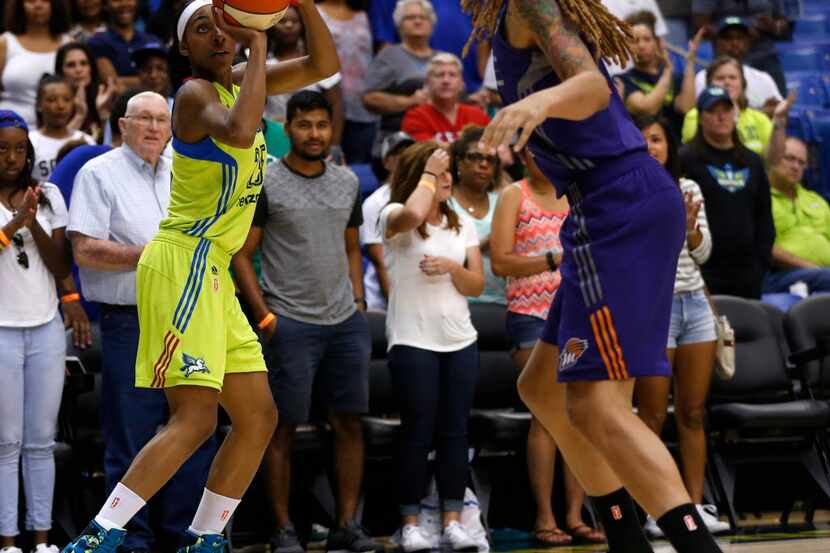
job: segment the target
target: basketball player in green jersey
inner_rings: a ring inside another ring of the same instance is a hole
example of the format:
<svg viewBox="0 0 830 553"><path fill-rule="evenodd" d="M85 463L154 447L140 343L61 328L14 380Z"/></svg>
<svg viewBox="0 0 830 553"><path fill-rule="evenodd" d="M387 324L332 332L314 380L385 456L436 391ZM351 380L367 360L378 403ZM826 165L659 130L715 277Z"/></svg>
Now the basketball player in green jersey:
<svg viewBox="0 0 830 553"><path fill-rule="evenodd" d="M232 419L232 428L213 462L202 498L189 530L194 542L183 550L187 553L219 552L225 547L221 533L255 474L278 419L268 382L260 345L240 309L228 271L231 256L242 246L249 230L265 172L266 150L260 123L267 95L286 93L334 74L339 68L335 45L312 0L299 0L299 11L304 20L309 56L267 66L265 33L227 25L207 0L194 0L183 9L177 28L181 52L190 59L193 76L177 93L173 114L173 163L169 212L156 237L143 249L137 271L137 303L141 330L136 365L136 386L164 389L171 410L168 424L144 447L91 524L64 549L64 553L114 553L126 533L124 526L216 429L218 405L222 405ZM238 44L249 51L248 64L231 67Z"/></svg>

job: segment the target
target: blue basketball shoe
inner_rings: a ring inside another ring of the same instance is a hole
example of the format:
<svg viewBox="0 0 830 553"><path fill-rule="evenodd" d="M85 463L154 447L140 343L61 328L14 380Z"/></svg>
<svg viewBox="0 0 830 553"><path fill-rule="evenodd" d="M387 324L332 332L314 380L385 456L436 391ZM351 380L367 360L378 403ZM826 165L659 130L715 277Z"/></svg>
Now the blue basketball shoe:
<svg viewBox="0 0 830 553"><path fill-rule="evenodd" d="M114 528L110 530L105 529L93 520L77 538L64 547L61 553L115 553L117 548L123 541L126 535L126 530Z"/></svg>
<svg viewBox="0 0 830 553"><path fill-rule="evenodd" d="M192 544L179 549L176 553L222 553L228 543L221 534L205 534L200 536L188 531L188 534L195 540Z"/></svg>

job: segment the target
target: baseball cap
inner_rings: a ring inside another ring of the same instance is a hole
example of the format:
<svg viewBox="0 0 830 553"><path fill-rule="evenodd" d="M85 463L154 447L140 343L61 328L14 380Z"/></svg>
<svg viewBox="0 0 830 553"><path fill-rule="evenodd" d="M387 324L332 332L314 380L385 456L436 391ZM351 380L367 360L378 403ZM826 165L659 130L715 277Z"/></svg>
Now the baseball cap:
<svg viewBox="0 0 830 553"><path fill-rule="evenodd" d="M719 34L729 28L734 27L741 27L748 31L749 31L750 27L746 20L740 17L736 16L731 16L723 18L719 21L717 33Z"/></svg>
<svg viewBox="0 0 830 553"><path fill-rule="evenodd" d="M132 61L137 68L141 66L149 57L154 56L160 57L166 60L168 59L168 51L162 43L156 41L154 42L150 42L132 51L130 55Z"/></svg>
<svg viewBox="0 0 830 553"><path fill-rule="evenodd" d="M415 141L407 132L400 131L386 137L383 141L381 147L381 159L385 159L390 154L405 147L415 143Z"/></svg>
<svg viewBox="0 0 830 553"><path fill-rule="evenodd" d="M727 102L734 107L734 103L726 90L719 86L709 86L703 90L697 100L697 107L698 111L708 110L716 104L720 102Z"/></svg>

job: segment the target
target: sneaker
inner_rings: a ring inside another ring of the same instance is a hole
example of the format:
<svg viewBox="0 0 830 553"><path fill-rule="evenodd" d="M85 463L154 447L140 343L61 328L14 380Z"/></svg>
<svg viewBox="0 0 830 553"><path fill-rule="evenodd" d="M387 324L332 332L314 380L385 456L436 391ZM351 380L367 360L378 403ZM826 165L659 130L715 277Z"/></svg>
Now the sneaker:
<svg viewBox="0 0 830 553"><path fill-rule="evenodd" d="M406 553L411 553L430 550L431 548L431 544L419 527L414 524L407 524L401 529L400 548Z"/></svg>
<svg viewBox="0 0 830 553"><path fill-rule="evenodd" d="M269 541L271 549L271 553L304 553L304 550L300 543L293 523L289 521L282 527L276 530Z"/></svg>
<svg viewBox="0 0 830 553"><path fill-rule="evenodd" d="M699 504L695 506L702 520L710 532L710 533L714 534L730 530L730 524L726 522L719 520L718 511L716 505L706 504L703 505Z"/></svg>
<svg viewBox="0 0 830 553"><path fill-rule="evenodd" d="M22 549L19 548L14 546L8 546L6 547L0 548L0 553L23 553Z"/></svg>
<svg viewBox="0 0 830 553"><path fill-rule="evenodd" d="M62 553L115 553L117 548L123 541L126 535L126 530L117 528L107 530L93 520L78 537L63 548Z"/></svg>
<svg viewBox="0 0 830 553"><path fill-rule="evenodd" d="M331 530L327 538L326 549L329 553L341 552L362 553L372 553L379 550L382 550L381 546L371 539L366 529L361 526L356 520L350 520L345 527L335 530Z"/></svg>
<svg viewBox="0 0 830 553"><path fill-rule="evenodd" d="M210 534L196 535L189 531L186 533L194 540L192 544L178 549L177 553L220 553L224 552L227 544L228 543L221 534Z"/></svg>
<svg viewBox="0 0 830 553"><path fill-rule="evenodd" d="M458 521L452 521L444 528L442 536L442 542L450 546L453 551L478 551L478 544L461 525Z"/></svg>
<svg viewBox="0 0 830 553"><path fill-rule="evenodd" d="M43 543L39 543L32 551L32 553L59 553L58 547L54 545Z"/></svg>
<svg viewBox="0 0 830 553"><path fill-rule="evenodd" d="M653 539L665 537L662 529L658 525L655 519L649 515L643 528L645 532L648 537Z"/></svg>

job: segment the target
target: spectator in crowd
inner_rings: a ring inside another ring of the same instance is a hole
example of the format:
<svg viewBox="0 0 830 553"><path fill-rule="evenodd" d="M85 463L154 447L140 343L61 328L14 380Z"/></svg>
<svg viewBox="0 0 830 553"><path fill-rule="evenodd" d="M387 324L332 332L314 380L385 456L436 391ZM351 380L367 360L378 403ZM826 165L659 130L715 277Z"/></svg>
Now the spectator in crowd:
<svg viewBox="0 0 830 553"><path fill-rule="evenodd" d="M22 116L30 128L37 124L35 106L38 84L42 75L53 71L58 48L69 40L66 34L69 27L69 17L63 0L9 0L5 5L6 32L0 36L0 109L12 110Z"/></svg>
<svg viewBox="0 0 830 553"><path fill-rule="evenodd" d="M640 11L629 15L625 21L631 25L636 42L634 63L632 68L620 76L624 85L624 98L627 110L633 114L663 115L671 124L671 132L679 138L682 129L683 117L694 105L695 100L694 79L694 61L696 57L701 37L700 33L690 42L684 71L682 77L674 73L673 65L666 49L660 44L655 31L656 18L652 12Z"/></svg>
<svg viewBox="0 0 830 553"><path fill-rule="evenodd" d="M168 103L171 109L173 101L169 76L168 59L167 49L160 43L150 43L131 52L131 56L139 81L139 87L156 93L168 99Z"/></svg>
<svg viewBox="0 0 830 553"><path fill-rule="evenodd" d="M332 107L321 93L304 90L293 95L287 105L286 131L291 142L291 151L268 171L259 199L253 225L241 251L234 257L233 266L239 286L261 330L272 390L280 415L277 429L265 457L271 498L278 526L271 540L272 550L285 553L302 552L289 512L292 444L297 425L308 422L312 408L312 390L316 387L324 395L322 405L334 432L337 482L337 527L328 535L327 550L374 551L379 548L355 520L363 473L364 448L360 415L368 410L368 371L371 342L364 310L362 260L357 230L362 222L358 178L348 169L326 161L332 138ZM262 246L262 290L254 274L251 257Z"/></svg>
<svg viewBox="0 0 830 553"><path fill-rule="evenodd" d="M52 185L37 186L30 176L33 162L33 154L25 121L15 112L0 109L0 277L3 281L3 292L0 297L0 448L0 547L6 553L23 553L14 543L19 533L18 523L20 460L22 455L23 479L26 501L26 530L32 532L35 553L57 553L57 546L47 544L52 520L52 503L55 484L55 466L53 450L64 380L66 344L55 285L69 274L68 256L65 247L66 208L58 189Z"/></svg>
<svg viewBox="0 0 830 553"><path fill-rule="evenodd" d="M380 51L371 63L366 81L366 92L363 97L364 106L371 112L382 116L372 151L373 158L379 158L381 145L386 136L400 130L403 116L408 109L427 103L429 99L423 88L428 63L435 53L429 43L436 21L436 15L432 5L428 0L402 0L396 4L394 12L394 21L402 42L388 46Z"/></svg>
<svg viewBox="0 0 830 553"><path fill-rule="evenodd" d="M483 127L467 126L458 138L450 146L450 173L453 179L453 189L448 204L460 217L469 220L477 231L485 281L485 286L481 294L467 298L474 303L490 303L506 305L505 282L503 278L494 274L491 266L490 243L491 228L498 198L499 180L501 176L499 156L478 146L484 131Z"/></svg>
<svg viewBox="0 0 830 553"><path fill-rule="evenodd" d="M342 80L341 84L345 118L342 144L344 157L351 164L368 163L372 160L367 146L373 143L378 117L367 110L361 99L365 89L369 68L373 55L371 30L367 14L364 10L355 10L346 0L323 0L317 4L322 17L328 26L337 47L337 51L341 64Z"/></svg>
<svg viewBox="0 0 830 553"><path fill-rule="evenodd" d="M102 134L103 122L109 118L113 103L117 97L115 82L101 83L90 49L87 45L79 42L69 42L57 50L54 73L67 79L75 90L74 105L75 103L74 115L68 126L71 129L80 130L98 140Z"/></svg>
<svg viewBox="0 0 830 553"><path fill-rule="evenodd" d="M763 111L768 117L772 118L775 107L783 98L775 81L770 74L746 64L744 61L749 50L751 42L750 26L743 18L732 16L721 20L713 40L715 56L728 56L741 62L743 74L746 81L745 91L748 107ZM696 93L699 94L707 85L707 71L703 69L697 73L695 80Z"/></svg>
<svg viewBox="0 0 830 553"><path fill-rule="evenodd" d="M105 449L104 470L106 493L110 493L123 476L135 456L167 421L168 409L165 395L157 390L135 387L135 362L139 339L135 271L144 246L156 235L161 220L166 216L170 195L171 163L161 155L171 135L170 114L166 99L153 92L141 92L128 101L125 114L118 122L123 140L122 145L89 161L78 173L71 198L68 230L86 298L100 303L102 389L101 393L102 427ZM174 479L130 522L123 548L127 550L153 550L156 531L150 524L150 512L159 509L162 528L174 548L187 541L186 532L201 497L193 491L204 487L216 447L216 440L209 440L181 468Z"/></svg>
<svg viewBox="0 0 830 553"><path fill-rule="evenodd" d="M701 112L699 128L693 141L681 148L679 155L681 173L698 184L703 195L713 244L710 258L702 267L703 278L711 294L724 294L760 299L763 279L770 264L775 233L771 212L769 183L762 158L741 143L735 121L736 102L724 88L713 86L704 90L697 100L697 109Z"/></svg>
<svg viewBox="0 0 830 553"><path fill-rule="evenodd" d="M548 311L561 280L558 266L561 261L562 249L559 234L570 209L564 196L557 198L551 182L540 172L531 154L524 148L521 154L527 168L528 177L507 187L501 194L494 218L491 245L494 273L507 277L507 307L506 334L511 345L513 363L519 371L523 369L543 329ZM537 545L546 546L571 543L574 539L596 543L605 542L604 535L582 522L584 491L568 466L564 464L564 481L566 493L566 533L559 528L552 509L552 499L557 444L541 423L533 416L527 440L528 474L536 506L536 518L533 532Z"/></svg>
<svg viewBox="0 0 830 553"><path fill-rule="evenodd" d="M706 462L705 407L711 375L715 360L716 340L715 317L706 294L700 266L708 260L712 250L712 243L702 194L698 185L692 180L678 176L676 141L669 131L667 122L652 116L645 116L634 120L646 139L650 153L677 180L684 197L686 212L686 239L680 252L675 280L671 320L667 344L667 354L672 371L674 385L673 396L684 484L702 519L712 533L729 529L728 523L719 521L715 505L702 505ZM659 436L665 422L672 379L667 377L645 377L637 379L635 390L639 417ZM644 530L652 537L662 537L663 533L653 517L649 516Z"/></svg>
<svg viewBox="0 0 830 553"><path fill-rule="evenodd" d="M449 53L438 53L429 60L424 85L427 101L420 105L410 108L404 115L400 129L409 134L417 141L433 140L445 145L454 142L466 125L486 126L490 118L479 107L462 103L461 96L463 92L462 65L458 57Z"/></svg>
<svg viewBox="0 0 830 553"><path fill-rule="evenodd" d="M801 183L808 160L808 149L803 141L794 137L787 137L784 156L770 168L769 177L772 190L772 211L776 234L776 239L772 250L773 271L767 275L764 281L764 291L770 293L787 292L792 284L800 281L806 284L810 292L830 292L830 205L821 195L804 187Z"/></svg>
<svg viewBox="0 0 830 553"><path fill-rule="evenodd" d="M667 36L669 31L659 3L655 0L602 0L603 5L613 14L619 19L624 21L636 13L647 12L653 15L654 19L654 30L653 34L660 40L664 40Z"/></svg>
<svg viewBox="0 0 830 553"><path fill-rule="evenodd" d="M160 39L164 45L170 45L175 37L176 25L176 19L170 14L180 14L185 5L188 3L187 0L161 0L159 7L152 15L149 20L147 26L147 31Z"/></svg>
<svg viewBox="0 0 830 553"><path fill-rule="evenodd" d="M711 37L715 35L717 21L724 17L733 16L743 17L751 23L749 29L752 41L749 51L743 61L750 65L771 75L775 81L779 90L784 92L787 88L785 79L775 45L775 41L791 39L792 27L791 18L796 15L788 4L796 6L801 4L779 0L692 0L693 27L697 29L703 27Z"/></svg>
<svg viewBox="0 0 830 553"><path fill-rule="evenodd" d="M120 92L129 87L134 87L140 84L130 56L131 52L148 44L161 42L158 38L136 28L136 18L137 0L105 0L108 14L108 22L106 30L96 34L87 41L94 55L98 70L103 82L108 82L115 78Z"/></svg>
<svg viewBox="0 0 830 553"><path fill-rule="evenodd" d="M429 2L435 14L432 33L428 44L437 51L445 51L461 57L467 38L472 30L472 19L461 8L460 2L450 1ZM368 9L373 35L377 45L382 49L388 46L401 42L403 36L394 12L405 4L412 3L405 0L370 0ZM464 57L464 80L468 91L477 91L481 87L483 74L480 68L485 63L490 51L489 44L481 42L475 54Z"/></svg>
<svg viewBox="0 0 830 553"><path fill-rule="evenodd" d="M479 372L477 333L472 324L466 296L478 296L484 288L484 276L475 228L469 220L461 219L448 205L452 187L448 154L433 141L412 145L403 153L392 181L390 203L381 211L380 222L391 286L387 321L388 361L401 412L399 488L400 513L402 518L401 547L407 553L431 548L424 533L416 523L427 484L428 455L434 444L437 455L435 472L443 525L443 541L456 551L476 549L476 543L459 522L464 500L468 469L467 426Z"/></svg>
<svg viewBox="0 0 830 553"><path fill-rule="evenodd" d="M779 102L775 107L772 121L761 111L748 107L746 95L746 80L740 63L732 57L720 56L707 68L707 82L709 86L717 86L726 90L739 113L737 121L737 131L743 145L752 151L766 158L769 163L775 163L783 154L789 109L795 98L792 92L786 100ZM698 131L698 109L691 109L686 115L683 126L682 137L684 143L692 142Z"/></svg>
<svg viewBox="0 0 830 553"><path fill-rule="evenodd" d="M283 17L272 29L270 34L272 45L273 59L283 61L302 57L307 54L305 43L305 29L298 10L294 7L290 6ZM333 109L331 154L339 163L342 159L341 141L344 121L343 104L343 97L341 84L342 78L339 72L329 77L305 88L322 93ZM287 93L267 97L264 117L280 122L285 122L287 103L292 95Z"/></svg>
<svg viewBox="0 0 830 553"><path fill-rule="evenodd" d="M94 143L92 137L79 130L71 130L68 125L73 116L75 106L73 89L67 79L54 75L44 75L38 87L36 105L38 128L30 133L29 137L34 149L35 155L34 165L32 169L32 178L39 182L48 181L56 163L57 153L66 143L76 140L83 140L90 144Z"/></svg>
<svg viewBox="0 0 830 553"><path fill-rule="evenodd" d="M107 29L104 23L103 0L73 0L72 5L73 24L69 32L72 40L86 43L92 36ZM170 18L169 13L166 17Z"/></svg>
<svg viewBox="0 0 830 553"><path fill-rule="evenodd" d="M360 234L361 244L365 247L369 263L364 275L364 291L367 302L367 308L371 310L386 310L389 293L389 279L385 264L383 238L378 229L380 211L388 204L391 193L389 182L393 179L401 155L404 150L415 142L412 137L402 131L386 137L382 146L381 155L385 169L389 175L389 180L367 197L362 206L363 223L360 228Z"/></svg>

